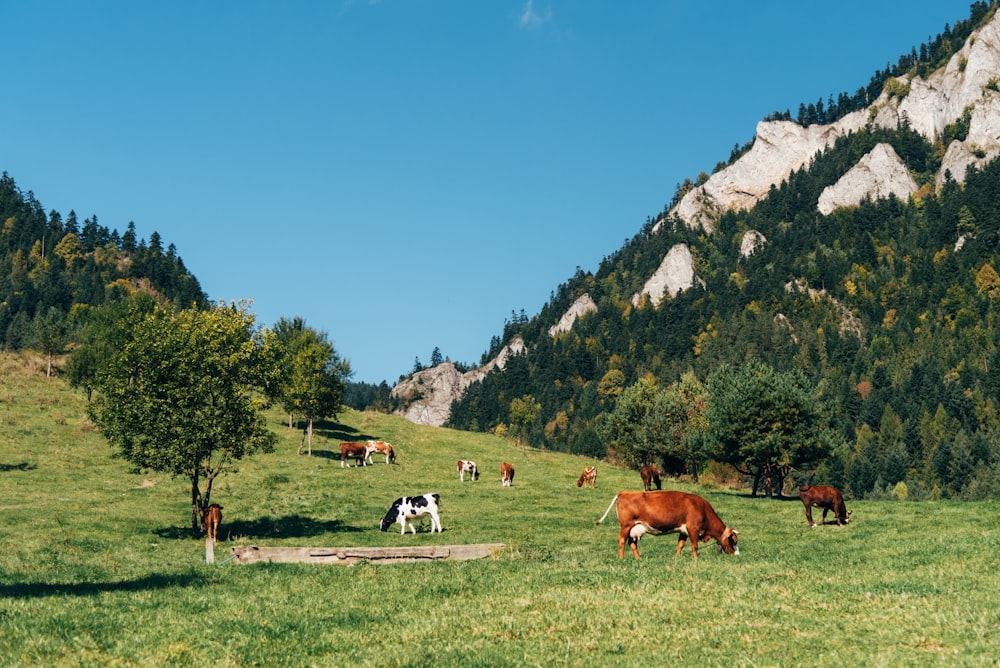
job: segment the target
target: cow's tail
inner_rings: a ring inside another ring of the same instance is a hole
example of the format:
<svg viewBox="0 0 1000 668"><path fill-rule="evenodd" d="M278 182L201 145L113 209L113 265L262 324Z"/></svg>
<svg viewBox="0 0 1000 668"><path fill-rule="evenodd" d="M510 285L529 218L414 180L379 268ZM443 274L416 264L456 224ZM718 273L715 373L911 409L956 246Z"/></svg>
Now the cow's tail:
<svg viewBox="0 0 1000 668"><path fill-rule="evenodd" d="M612 508L615 504L618 498L617 493L612 500L604 514L600 519L595 522L595 525L600 525L604 520L610 512Z"/></svg>

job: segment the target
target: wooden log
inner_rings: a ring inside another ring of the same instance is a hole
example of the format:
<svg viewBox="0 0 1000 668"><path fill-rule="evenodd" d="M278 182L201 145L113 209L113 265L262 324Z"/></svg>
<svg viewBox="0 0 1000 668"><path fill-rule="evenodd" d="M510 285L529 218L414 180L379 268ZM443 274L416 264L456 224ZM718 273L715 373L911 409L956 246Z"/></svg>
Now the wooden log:
<svg viewBox="0 0 1000 668"><path fill-rule="evenodd" d="M466 560L483 558L497 553L505 548L505 544L473 544L465 545L397 547L351 547L331 548L232 546L232 552L238 562L244 564L260 562L281 563L308 563L349 565L362 561L378 563L410 563L420 561L449 559L454 560Z"/></svg>

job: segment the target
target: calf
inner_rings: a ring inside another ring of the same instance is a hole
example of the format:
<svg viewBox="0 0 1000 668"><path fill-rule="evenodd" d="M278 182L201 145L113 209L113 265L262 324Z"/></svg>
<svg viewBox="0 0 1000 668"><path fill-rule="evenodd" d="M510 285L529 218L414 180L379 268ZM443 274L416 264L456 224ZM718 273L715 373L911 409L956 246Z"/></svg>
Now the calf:
<svg viewBox="0 0 1000 668"><path fill-rule="evenodd" d="M478 480L479 473L475 462L470 460L458 460L457 469L460 475L460 481L464 483L464 475L469 472L471 481Z"/></svg>
<svg viewBox="0 0 1000 668"><path fill-rule="evenodd" d="M500 468L502 487L508 487L512 486L515 471L513 466L507 462L503 462Z"/></svg>
<svg viewBox="0 0 1000 668"><path fill-rule="evenodd" d="M401 524L401 535L405 533L407 524L414 535L416 530L412 523L412 519L426 515L430 515L432 523L431 532L436 528L438 532L442 532L442 526L439 518L440 500L439 494L434 493L411 497L402 497L395 500L390 508L380 522L380 530L384 532L395 523Z"/></svg>
<svg viewBox="0 0 1000 668"><path fill-rule="evenodd" d="M580 487L586 484L593 488L594 488L596 483L597 469L593 466L588 466L583 469L582 474L577 482L577 486Z"/></svg>
<svg viewBox="0 0 1000 668"><path fill-rule="evenodd" d="M676 491L652 491L648 492L619 492L613 499L606 512L596 524L603 522L612 506L616 506L620 527L618 542L619 559L624 559L624 547L628 544L635 558L640 556L637 547L639 539L646 533L657 535L679 532L676 556L680 556L686 540L691 538L691 548L694 558L698 558L698 543L713 538L717 541L719 551L738 555L737 532L725 526L708 501L697 495Z"/></svg>
<svg viewBox="0 0 1000 668"><path fill-rule="evenodd" d="M385 455L385 464L395 463L396 457L392 445L385 441L368 440L366 447L366 460L368 464L373 464L372 455L376 453L380 453Z"/></svg>
<svg viewBox="0 0 1000 668"><path fill-rule="evenodd" d="M342 468L345 467L346 460L350 457L355 459L358 466L366 466L367 448L365 444L353 442L343 442L340 444L341 458L340 463ZM346 467L351 467L348 463Z"/></svg>
<svg viewBox="0 0 1000 668"><path fill-rule="evenodd" d="M846 511L844 500L841 492L835 488L827 486L799 486L799 496L804 505L808 523L811 527L815 526L811 513L812 507L823 508L822 522L825 526L827 513L832 510L835 514L838 526L846 525L849 521L850 513Z"/></svg>
<svg viewBox="0 0 1000 668"><path fill-rule="evenodd" d="M651 487L655 484L656 490L661 490L661 479L657 468L651 464L640 468L640 473L645 491L651 491Z"/></svg>
<svg viewBox="0 0 1000 668"><path fill-rule="evenodd" d="M202 520L202 528L207 532L209 540L216 541L219 527L221 524L223 507L218 504L212 504L201 510Z"/></svg>

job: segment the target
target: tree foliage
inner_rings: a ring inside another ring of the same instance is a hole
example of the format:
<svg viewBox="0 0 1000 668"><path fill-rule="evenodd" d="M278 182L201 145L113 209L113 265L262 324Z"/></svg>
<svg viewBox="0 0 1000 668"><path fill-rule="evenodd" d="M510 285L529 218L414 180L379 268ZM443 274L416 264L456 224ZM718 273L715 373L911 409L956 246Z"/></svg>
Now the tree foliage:
<svg viewBox="0 0 1000 668"><path fill-rule="evenodd" d="M220 305L206 310L175 309L168 305L133 304L116 322L114 335L121 347L112 350L94 378L95 397L90 406L90 416L118 454L140 470L151 470L188 478L191 486L191 531L198 531L201 508L209 506L213 482L234 462L259 451L272 451L276 437L267 429L261 410L267 406L259 392L273 382L272 335L255 327L253 316L243 304Z"/></svg>

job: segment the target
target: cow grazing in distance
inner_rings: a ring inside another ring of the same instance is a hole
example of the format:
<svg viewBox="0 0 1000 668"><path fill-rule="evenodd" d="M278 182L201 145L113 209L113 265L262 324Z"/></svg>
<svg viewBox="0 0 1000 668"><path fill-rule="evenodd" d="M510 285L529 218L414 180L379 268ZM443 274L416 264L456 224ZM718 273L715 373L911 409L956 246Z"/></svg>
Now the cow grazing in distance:
<svg viewBox="0 0 1000 668"><path fill-rule="evenodd" d="M366 460L368 464L373 464L372 455L376 453L385 454L385 464L394 463L396 459L394 450L392 445L384 441L368 440L366 447Z"/></svg>
<svg viewBox="0 0 1000 668"><path fill-rule="evenodd" d="M357 466L366 466L367 448L365 444L353 442L343 442L340 444L341 458L340 463L342 468L345 467L345 463L348 458L355 458ZM348 468L351 464L346 464Z"/></svg>
<svg viewBox="0 0 1000 668"><path fill-rule="evenodd" d="M464 483L464 476L466 473L470 474L470 480L474 481L479 479L479 474L477 466L475 462L470 460L458 460L457 467L460 477L460 481Z"/></svg>
<svg viewBox="0 0 1000 668"><path fill-rule="evenodd" d="M430 515L432 523L431 532L436 528L438 532L443 532L439 516L440 504L440 494L433 493L410 497L402 497L395 500L390 508L380 522L380 530L384 532L391 526L397 523L401 525L401 535L405 533L407 524L414 535L416 530L412 523L413 519L426 515Z"/></svg>
<svg viewBox="0 0 1000 668"><path fill-rule="evenodd" d="M799 486L799 496L805 507L806 517L811 527L816 526L812 517L812 507L823 508L822 524L826 525L826 516L829 511L833 510L838 526L847 525L851 513L847 512L842 493L835 488L827 486Z"/></svg>
<svg viewBox="0 0 1000 668"><path fill-rule="evenodd" d="M648 465L640 468L640 473L645 491L651 491L651 487L655 484L656 490L661 490L661 481L658 469L653 465Z"/></svg>
<svg viewBox="0 0 1000 668"><path fill-rule="evenodd" d="M217 540L218 530L221 524L223 507L218 504L212 504L201 510L202 520L202 529L207 532L209 539L213 541Z"/></svg>
<svg viewBox="0 0 1000 668"><path fill-rule="evenodd" d="M503 488L512 486L515 471L513 466L506 462L502 462L500 469L501 479Z"/></svg>
<svg viewBox="0 0 1000 668"><path fill-rule="evenodd" d="M594 489L596 484L597 470L595 466L588 466L583 469L583 471L577 482L577 486L580 487L587 485Z"/></svg>
<svg viewBox="0 0 1000 668"><path fill-rule="evenodd" d="M624 547L628 544L635 558L640 556L637 547L639 539L646 533L657 535L679 532L676 556L680 556L686 540L690 538L693 557L698 559L698 543L714 538L718 545L718 551L739 555L737 532L723 523L707 500L697 495L676 491L623 492L615 496L604 515L597 522L598 526L605 519L612 507L616 506L620 527L618 542L619 559L624 559Z"/></svg>

